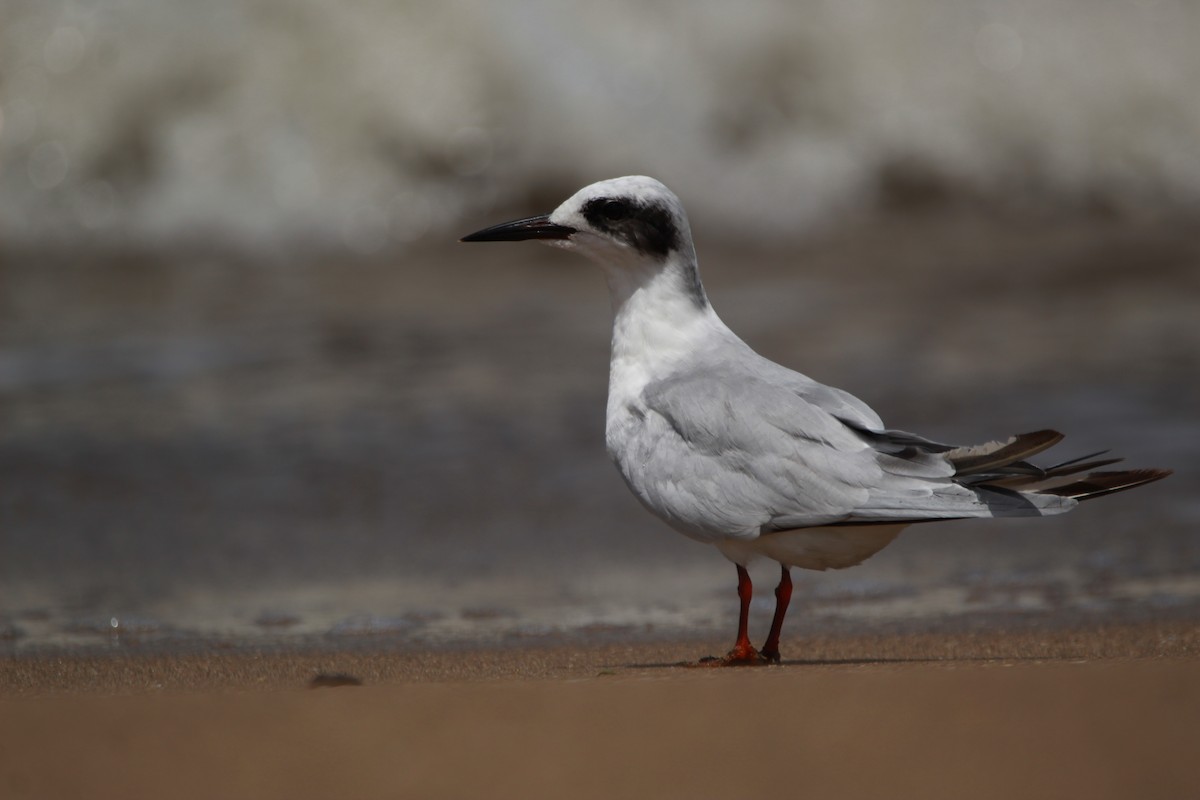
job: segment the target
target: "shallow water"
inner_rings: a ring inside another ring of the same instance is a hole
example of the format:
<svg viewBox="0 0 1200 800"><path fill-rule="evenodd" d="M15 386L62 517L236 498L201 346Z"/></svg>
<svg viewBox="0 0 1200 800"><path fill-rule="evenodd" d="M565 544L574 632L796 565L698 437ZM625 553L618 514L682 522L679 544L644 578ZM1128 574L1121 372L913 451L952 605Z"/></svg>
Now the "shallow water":
<svg viewBox="0 0 1200 800"><path fill-rule="evenodd" d="M715 553L666 529L633 501L602 451L609 311L600 275L568 255L530 246L484 248L432 242L380 259L248 260L214 251L102 254L9 251L0 262L5 290L0 326L0 649L25 652L49 646L130 648L304 641L339 647L518 642L537 637L671 637L731 632L736 608L733 568ZM1134 466L1174 467L1173 478L1048 520L953 523L910 531L865 565L838 573L799 573L790 631L1047 620L1195 616L1200 603L1199 494L1200 328L1193 319L1200 278L1200 247L1177 218L1021 218L945 209L850 224L796 248L762 248L750 258L717 240L699 241L707 290L726 321L761 352L868 399L891 425L952 441L981 440L1048 426L1066 431L1063 459L1110 447ZM755 626L766 627L775 571L756 568Z"/></svg>

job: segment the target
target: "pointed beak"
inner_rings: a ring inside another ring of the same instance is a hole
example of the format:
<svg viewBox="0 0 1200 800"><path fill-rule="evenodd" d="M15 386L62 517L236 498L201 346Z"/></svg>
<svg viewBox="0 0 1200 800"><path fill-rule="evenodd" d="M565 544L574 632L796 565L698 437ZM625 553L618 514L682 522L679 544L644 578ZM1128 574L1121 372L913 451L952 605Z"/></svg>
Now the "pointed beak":
<svg viewBox="0 0 1200 800"><path fill-rule="evenodd" d="M547 215L541 215L495 225L470 234L461 238L461 242L494 241L517 241L533 239L548 240L565 240L577 229L552 223Z"/></svg>

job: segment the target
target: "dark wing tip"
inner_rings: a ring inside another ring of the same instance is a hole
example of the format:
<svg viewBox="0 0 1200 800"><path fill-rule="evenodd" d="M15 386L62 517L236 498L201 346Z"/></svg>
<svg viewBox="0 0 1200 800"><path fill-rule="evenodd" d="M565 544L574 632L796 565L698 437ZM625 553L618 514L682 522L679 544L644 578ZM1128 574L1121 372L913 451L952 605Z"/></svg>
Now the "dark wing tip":
<svg viewBox="0 0 1200 800"><path fill-rule="evenodd" d="M946 454L956 469L956 474L960 476L983 473L1012 465L1049 448L1061 441L1065 436L1056 430L1046 429L1017 435L1003 444L997 443L973 447L959 448Z"/></svg>
<svg viewBox="0 0 1200 800"><path fill-rule="evenodd" d="M1065 485L1039 491L1038 494L1049 494L1068 497L1078 500L1085 500L1141 486L1167 477L1174 472L1169 469L1150 468L1130 470L1093 472L1079 480Z"/></svg>

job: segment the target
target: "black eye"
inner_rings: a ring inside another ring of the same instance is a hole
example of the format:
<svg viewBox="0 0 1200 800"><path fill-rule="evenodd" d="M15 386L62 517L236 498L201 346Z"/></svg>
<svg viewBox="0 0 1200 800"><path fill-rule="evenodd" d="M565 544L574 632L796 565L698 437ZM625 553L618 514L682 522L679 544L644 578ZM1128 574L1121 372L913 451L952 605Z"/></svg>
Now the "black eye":
<svg viewBox="0 0 1200 800"><path fill-rule="evenodd" d="M628 203L620 200L607 200L599 208L600 215L605 219L611 221L619 221L628 218L631 212L631 209Z"/></svg>

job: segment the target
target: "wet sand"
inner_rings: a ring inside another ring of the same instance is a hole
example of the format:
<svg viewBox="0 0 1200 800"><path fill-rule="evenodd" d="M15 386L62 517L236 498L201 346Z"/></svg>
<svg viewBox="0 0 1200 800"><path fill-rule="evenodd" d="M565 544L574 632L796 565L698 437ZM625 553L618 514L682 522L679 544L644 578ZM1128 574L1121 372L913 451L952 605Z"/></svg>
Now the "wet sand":
<svg viewBox="0 0 1200 800"><path fill-rule="evenodd" d="M277 633L348 637L388 634L485 645L507 636L618 626L670 636L725 631L735 607L729 564L646 514L604 454L604 419L611 312L602 276L584 262L539 246L475 249L442 237L361 262L315 253L296 261L250 260L210 250L156 253L0 252L0 500L0 650L68 644L108 645L116 618L123 636L274 638ZM1176 610L1200 603L1200 548L1196 543L1200 385L1200 327L1195 324L1200 248L1190 219L1003 215L963 207L848 221L801 242L699 241L706 286L723 319L766 356L857 394L881 412L889 425L947 441L976 441L1053 426L1069 436L1051 462L1110 448L1130 466L1175 468L1173 478L1051 520L948 524L913 530L858 569L797 579L796 614L819 623L902 621L964 612L1118 615Z"/></svg>
<svg viewBox="0 0 1200 800"><path fill-rule="evenodd" d="M1073 629L984 630L899 636L833 636L796 639L783 666L748 669L708 669L679 666L723 643L563 645L421 652L204 652L164 655L49 655L9 659L0 670L0 791L5 797L254 798L396 797L710 797L766 793L780 797L1187 797L1200 782L1195 746L1200 723L1200 625L1176 621ZM354 677L360 686L309 689L317 675Z"/></svg>

